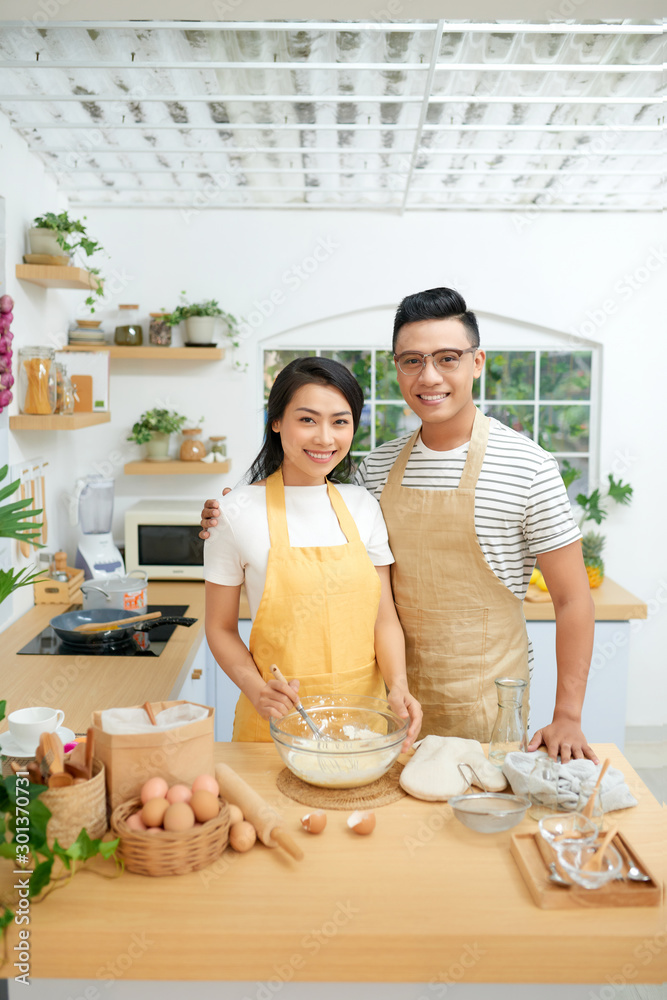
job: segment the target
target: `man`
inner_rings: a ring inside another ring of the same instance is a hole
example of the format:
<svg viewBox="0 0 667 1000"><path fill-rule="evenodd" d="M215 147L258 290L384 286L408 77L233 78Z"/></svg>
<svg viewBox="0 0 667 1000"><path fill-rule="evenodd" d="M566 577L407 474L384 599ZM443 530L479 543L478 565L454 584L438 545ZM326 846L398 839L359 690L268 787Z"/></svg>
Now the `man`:
<svg viewBox="0 0 667 1000"><path fill-rule="evenodd" d="M581 715L593 643L594 613L579 537L556 461L532 441L478 411L471 396L474 380L480 377L485 360L475 317L457 291L438 287L406 297L399 306L394 323L393 346L398 382L405 401L421 420L421 429L378 448L361 463L355 479L380 499L396 564L391 568L394 598L406 639L409 685L425 711L422 732L489 740L497 709L495 679L505 676L529 680L530 648L521 604L536 556L555 608L558 681L552 723L537 730L528 745L532 751L544 744L552 757L597 759L581 731ZM202 528L215 524L215 501L208 501L202 515Z"/></svg>

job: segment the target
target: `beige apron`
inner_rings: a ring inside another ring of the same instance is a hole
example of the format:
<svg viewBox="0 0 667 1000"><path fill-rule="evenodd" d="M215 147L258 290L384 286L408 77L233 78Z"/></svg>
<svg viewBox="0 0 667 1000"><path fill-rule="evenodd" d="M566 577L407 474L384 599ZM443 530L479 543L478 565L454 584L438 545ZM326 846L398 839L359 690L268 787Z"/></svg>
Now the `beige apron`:
<svg viewBox="0 0 667 1000"><path fill-rule="evenodd" d="M470 738L488 743L497 713L495 679L505 676L529 680L527 633L522 602L496 577L480 548L475 529L475 490L485 454L489 430L489 420L477 409L466 461L457 490L406 488L400 485L419 430L410 438L391 469L380 500L395 561L391 571L394 599L406 639L407 669L410 691L421 703L424 715L421 733ZM524 717L528 710L528 688L524 697Z"/></svg>

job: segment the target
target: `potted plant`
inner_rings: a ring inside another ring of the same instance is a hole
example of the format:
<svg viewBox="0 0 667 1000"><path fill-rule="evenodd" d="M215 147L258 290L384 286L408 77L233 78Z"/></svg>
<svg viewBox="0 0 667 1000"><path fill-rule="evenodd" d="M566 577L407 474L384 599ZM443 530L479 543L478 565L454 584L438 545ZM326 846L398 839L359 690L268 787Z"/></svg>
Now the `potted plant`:
<svg viewBox="0 0 667 1000"><path fill-rule="evenodd" d="M65 211L58 214L50 212L35 218L29 231L29 241L32 254L43 254L63 258L62 263L69 265L69 258L78 251L84 253L87 258L102 250L101 245L88 237L86 227L82 221L70 219L68 213ZM93 292L85 301L93 314L95 301L93 294L98 297L103 296L103 283L97 279ZM98 268L90 266L86 261L86 268L90 274L98 276L100 272Z"/></svg>
<svg viewBox="0 0 667 1000"><path fill-rule="evenodd" d="M234 346L238 346L238 322L235 317L221 309L218 302L212 299L196 303L187 303L185 300L171 312L165 315L163 321L171 327L185 321L187 344L191 346L209 346L214 344L216 327L220 321L226 325L225 334ZM185 297L186 291L180 294Z"/></svg>
<svg viewBox="0 0 667 1000"><path fill-rule="evenodd" d="M170 434L179 432L188 419L184 416L179 414L175 411L162 408L155 408L143 413L138 421L134 423L131 434L126 440L146 445L146 459L150 461L167 461L171 460L168 453Z"/></svg>
<svg viewBox="0 0 667 1000"><path fill-rule="evenodd" d="M605 569L602 554L606 539L601 533L593 531L583 532L583 525L590 520L599 526L609 513L604 505L605 501L612 501L625 506L630 505L634 488L628 484L623 484L621 480L614 480L613 475L609 473L607 490L604 496L598 487L589 495L581 493L576 496L575 500L583 512L579 519L579 527L582 531L582 552L591 590L599 587L604 579ZM561 474L567 488L581 476L581 472L571 465L567 460L563 460ZM535 570L530 582L534 582L543 590L548 589L539 570Z"/></svg>

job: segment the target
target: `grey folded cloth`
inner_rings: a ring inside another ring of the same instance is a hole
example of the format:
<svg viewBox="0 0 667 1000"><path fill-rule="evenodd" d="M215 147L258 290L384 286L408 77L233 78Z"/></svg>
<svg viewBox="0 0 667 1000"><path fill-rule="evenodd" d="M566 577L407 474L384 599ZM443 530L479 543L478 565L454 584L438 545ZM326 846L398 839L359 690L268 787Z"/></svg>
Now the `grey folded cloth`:
<svg viewBox="0 0 667 1000"><path fill-rule="evenodd" d="M544 754L521 752L511 752L504 758L503 771L514 793L526 795L537 804L553 805L553 786L543 778L543 769L535 766ZM587 759L578 759L563 763L555 763L557 775L557 809L573 812L579 803L582 786L595 781L600 767ZM629 789L620 770L609 767L602 780L599 790L599 800L603 813L638 805Z"/></svg>

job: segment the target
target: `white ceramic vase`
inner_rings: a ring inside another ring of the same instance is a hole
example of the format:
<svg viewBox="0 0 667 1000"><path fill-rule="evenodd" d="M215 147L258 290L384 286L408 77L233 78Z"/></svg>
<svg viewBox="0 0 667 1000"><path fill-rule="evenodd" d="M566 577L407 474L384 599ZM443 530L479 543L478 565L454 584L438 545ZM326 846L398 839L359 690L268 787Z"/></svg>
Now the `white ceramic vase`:
<svg viewBox="0 0 667 1000"><path fill-rule="evenodd" d="M31 253L55 256L66 257L70 256L59 246L57 240L57 232L47 228L31 228L28 233Z"/></svg>
<svg viewBox="0 0 667 1000"><path fill-rule="evenodd" d="M169 445L170 435L165 433L153 432L150 440L145 444L146 454L146 460L160 462L170 461L171 459L168 453L169 449Z"/></svg>
<svg viewBox="0 0 667 1000"><path fill-rule="evenodd" d="M217 317L191 317L185 321L186 335L185 339L187 345L211 345L215 343L215 335L216 331Z"/></svg>

